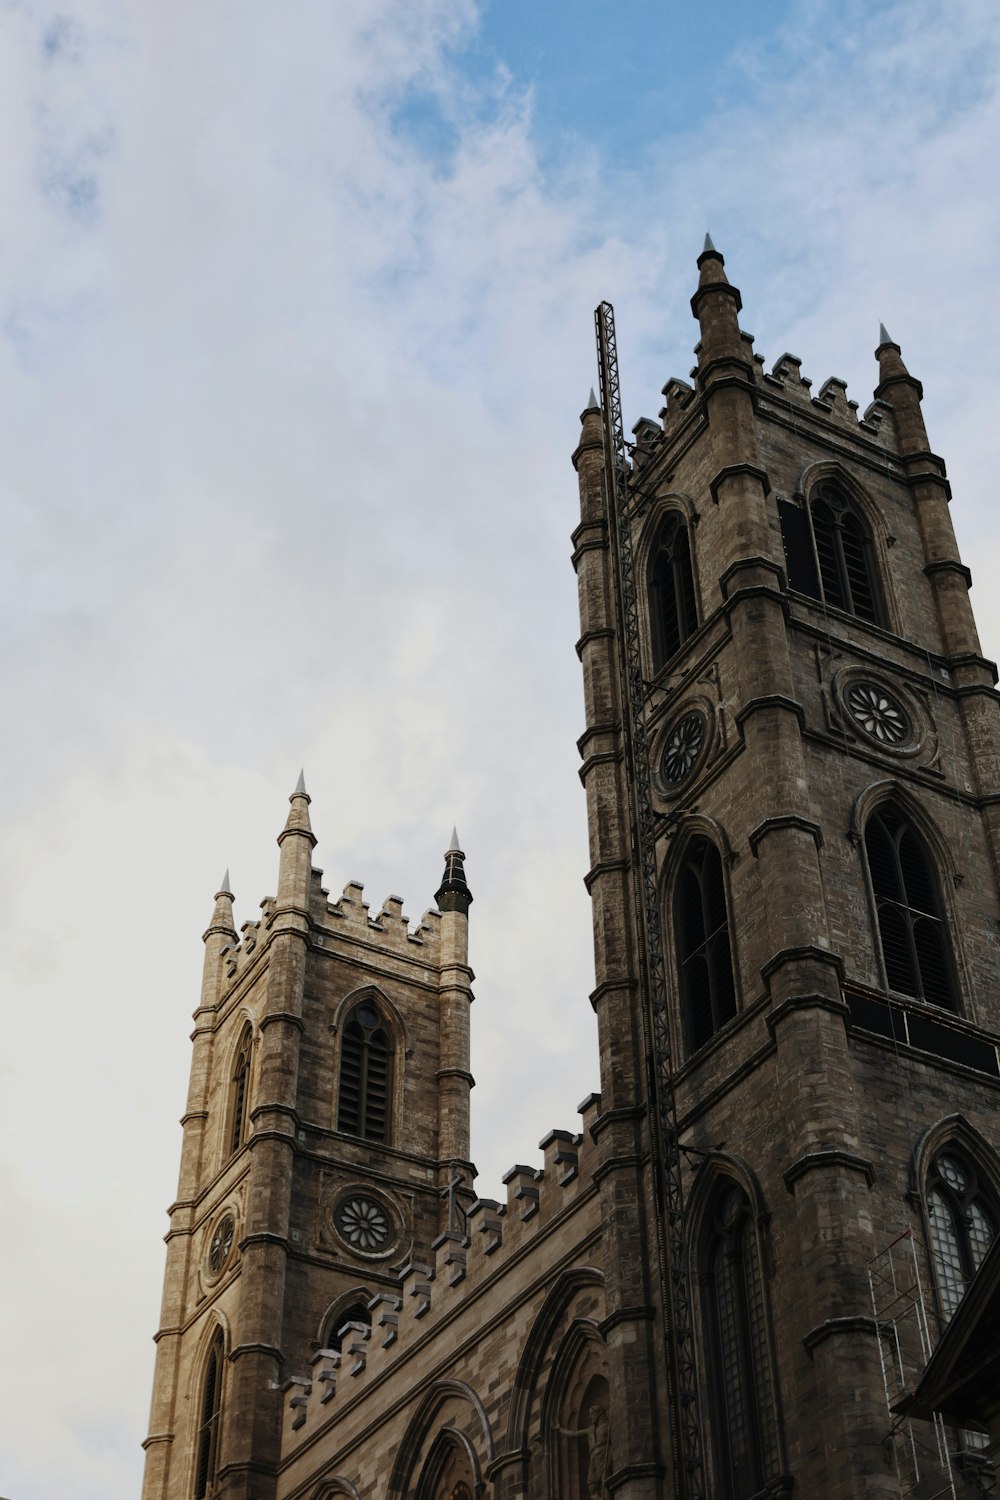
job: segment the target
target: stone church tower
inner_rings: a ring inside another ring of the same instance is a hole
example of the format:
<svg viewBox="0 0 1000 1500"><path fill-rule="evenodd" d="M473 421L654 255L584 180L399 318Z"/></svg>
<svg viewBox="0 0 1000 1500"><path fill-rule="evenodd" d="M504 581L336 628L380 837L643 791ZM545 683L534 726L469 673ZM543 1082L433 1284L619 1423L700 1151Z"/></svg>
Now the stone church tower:
<svg viewBox="0 0 1000 1500"><path fill-rule="evenodd" d="M582 519L574 534L586 715L580 746L589 820L601 1093L584 1100L576 1126L544 1135L542 1166L517 1164L505 1175L506 1201L475 1197L469 1151L469 889L455 838L434 909L411 930L395 897L373 917L353 883L331 904L313 865L307 795L300 781L280 843L278 894L237 938L227 879L208 927L177 1201L172 1207L143 1500L480 1500L741 1500L973 1495L991 1465L978 1436L905 1420L891 1410L918 1373L1000 1226L1000 888L1000 780L995 669L981 655L949 514L950 486L923 429L921 389L883 328L874 401L862 415L835 378L815 395L788 353L768 371L739 325L740 297L707 239L692 308L701 330L692 382L669 380L659 423L642 418L625 453L605 316L602 399L585 410L576 454Z"/></svg>

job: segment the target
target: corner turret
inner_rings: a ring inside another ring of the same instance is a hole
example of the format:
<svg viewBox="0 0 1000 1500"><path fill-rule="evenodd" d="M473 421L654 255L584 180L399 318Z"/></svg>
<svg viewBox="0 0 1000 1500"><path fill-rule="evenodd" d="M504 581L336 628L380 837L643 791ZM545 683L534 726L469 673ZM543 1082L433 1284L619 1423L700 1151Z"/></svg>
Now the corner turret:
<svg viewBox="0 0 1000 1500"><path fill-rule="evenodd" d="M305 788L304 772L300 771L296 786L289 799L290 809L285 825L277 841L281 851L280 857L277 902L278 906L289 905L299 908L304 914L308 913L311 878L311 855L317 841L312 831L308 808L311 800Z"/></svg>
<svg viewBox="0 0 1000 1500"><path fill-rule="evenodd" d="M437 1075L438 1083L440 1189L445 1190L457 1165L465 1169L468 1184L476 1173L469 1160L470 1140L470 1092L475 1083L470 1070L470 1018L472 969L468 965L468 911L473 898L467 882L457 830L453 829L451 842L445 854L445 873L435 898L441 914L439 1003L440 1007L440 1064Z"/></svg>

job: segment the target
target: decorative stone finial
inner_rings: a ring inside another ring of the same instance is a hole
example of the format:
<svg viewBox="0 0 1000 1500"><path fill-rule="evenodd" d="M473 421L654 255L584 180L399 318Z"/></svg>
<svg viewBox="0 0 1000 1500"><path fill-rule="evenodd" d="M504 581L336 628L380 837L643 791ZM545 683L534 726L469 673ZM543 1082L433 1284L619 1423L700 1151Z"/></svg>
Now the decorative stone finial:
<svg viewBox="0 0 1000 1500"><path fill-rule="evenodd" d="M458 912L467 916L473 898L467 883L464 868L464 855L458 843L457 829L453 829L451 844L445 854L445 868L442 883L434 897L441 912Z"/></svg>

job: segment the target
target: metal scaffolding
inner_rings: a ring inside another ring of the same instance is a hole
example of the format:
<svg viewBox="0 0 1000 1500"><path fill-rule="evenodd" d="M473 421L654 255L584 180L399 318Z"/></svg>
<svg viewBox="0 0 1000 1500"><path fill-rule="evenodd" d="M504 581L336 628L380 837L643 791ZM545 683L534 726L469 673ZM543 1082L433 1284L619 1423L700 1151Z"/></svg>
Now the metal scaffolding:
<svg viewBox="0 0 1000 1500"><path fill-rule="evenodd" d="M877 1326L882 1377L888 1416L887 1445L891 1447L902 1496L933 1500L958 1500L944 1419L936 1414L931 1423L914 1423L894 1412L894 1407L915 1384L930 1357L932 1349L919 1266L918 1249L920 1241L910 1225L868 1263L873 1315Z"/></svg>

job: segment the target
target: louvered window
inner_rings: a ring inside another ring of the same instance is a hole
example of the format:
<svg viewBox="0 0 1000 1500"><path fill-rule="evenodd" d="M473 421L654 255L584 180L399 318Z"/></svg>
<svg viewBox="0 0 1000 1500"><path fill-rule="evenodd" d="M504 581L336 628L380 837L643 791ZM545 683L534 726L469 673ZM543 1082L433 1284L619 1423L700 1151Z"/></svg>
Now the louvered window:
<svg viewBox="0 0 1000 1500"><path fill-rule="evenodd" d="M674 916L682 1009L688 1051L696 1050L737 1011L722 863L718 850L706 838L695 838L689 845L677 884Z"/></svg>
<svg viewBox="0 0 1000 1500"><path fill-rule="evenodd" d="M246 1136L249 1100L249 1088L251 1061L251 1035L248 1028L241 1042L233 1074L229 1148L231 1153L235 1152L243 1142Z"/></svg>
<svg viewBox="0 0 1000 1500"><path fill-rule="evenodd" d="M216 1474L219 1428L220 1424L224 1344L221 1330L213 1343L206 1368L202 1395L200 1424L197 1437L194 1500L205 1500L213 1488Z"/></svg>
<svg viewBox="0 0 1000 1500"><path fill-rule="evenodd" d="M880 808L869 820L865 834L865 843L878 916L879 933L887 985L891 989L943 1007L955 1008L955 995L952 964L940 897L931 860L921 837L897 807L890 803Z"/></svg>
<svg viewBox="0 0 1000 1500"><path fill-rule="evenodd" d="M927 1197L931 1250L944 1319L950 1320L997 1233L997 1217L994 1205L982 1191L972 1162L955 1148L949 1146L934 1159L928 1184Z"/></svg>
<svg viewBox="0 0 1000 1500"><path fill-rule="evenodd" d="M340 1065L340 1083L338 1099L338 1130L384 1143L389 1137L390 1092L392 1053L389 1037L376 1007L371 1001L363 1001L352 1012L343 1030Z"/></svg>
<svg viewBox="0 0 1000 1500"><path fill-rule="evenodd" d="M748 1500L777 1475L780 1468L773 1383L756 1238L748 1198L738 1186L728 1183L722 1185L713 1202L703 1260L702 1293L706 1325L706 1357L716 1482L711 1492L722 1500Z"/></svg>
<svg viewBox="0 0 1000 1500"><path fill-rule="evenodd" d="M683 642L698 628L688 530L683 518L674 511L661 524L654 547L650 575L650 604L654 665L656 671L678 651Z"/></svg>
<svg viewBox="0 0 1000 1500"><path fill-rule="evenodd" d="M825 484L812 497L810 509L823 598L827 604L878 625L885 622L871 535L866 523L849 497L835 484Z"/></svg>

